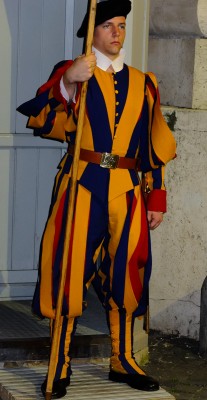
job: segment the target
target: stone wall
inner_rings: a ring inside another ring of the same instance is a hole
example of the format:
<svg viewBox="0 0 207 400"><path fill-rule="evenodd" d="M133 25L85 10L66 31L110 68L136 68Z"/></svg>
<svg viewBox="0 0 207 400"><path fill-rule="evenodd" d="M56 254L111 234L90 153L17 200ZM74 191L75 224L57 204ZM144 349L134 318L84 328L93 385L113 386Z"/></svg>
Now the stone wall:
<svg viewBox="0 0 207 400"><path fill-rule="evenodd" d="M153 270L150 295L151 313L151 328L169 333L176 333L198 339L199 335L200 315L200 297L201 287L207 272L207 232L206 228L207 216L207 181L206 177L207 153L207 27L207 2L195 0L152 0L150 18L149 60L148 69L154 71L158 78L164 114L174 132L177 142L177 158L167 166L166 184L168 188L168 211L163 224L157 231L152 233L153 251Z"/></svg>
<svg viewBox="0 0 207 400"><path fill-rule="evenodd" d="M149 69L157 72L157 76L160 83L160 91L163 104L172 106L192 108L207 109L207 6L207 2L196 0L164 0L151 0L150 23L149 60Z"/></svg>

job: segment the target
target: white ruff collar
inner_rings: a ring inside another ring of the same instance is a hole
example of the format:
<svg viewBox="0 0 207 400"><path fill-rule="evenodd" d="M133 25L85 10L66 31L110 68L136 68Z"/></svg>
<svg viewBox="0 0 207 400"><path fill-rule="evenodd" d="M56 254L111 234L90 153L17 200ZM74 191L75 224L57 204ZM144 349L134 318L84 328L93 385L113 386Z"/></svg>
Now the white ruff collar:
<svg viewBox="0 0 207 400"><path fill-rule="evenodd" d="M112 60L106 56L94 47L92 47L92 51L96 53L95 54L97 59L97 66L101 69L105 71L107 71L110 66L112 66L114 71L114 72L118 72L122 70L123 68L124 60L126 52L125 51L123 48L121 49L119 54L116 58L115 60Z"/></svg>

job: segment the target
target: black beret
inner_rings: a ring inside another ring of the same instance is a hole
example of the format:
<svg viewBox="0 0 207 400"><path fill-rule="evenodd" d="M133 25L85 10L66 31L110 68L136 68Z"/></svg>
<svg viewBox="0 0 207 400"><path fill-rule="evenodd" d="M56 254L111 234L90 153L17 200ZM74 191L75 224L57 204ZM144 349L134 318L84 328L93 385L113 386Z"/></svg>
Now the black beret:
<svg viewBox="0 0 207 400"><path fill-rule="evenodd" d="M122 16L126 17L129 13L131 10L131 1L129 0L105 0L98 3L97 6L95 23L95 27L103 23L107 20L111 19L117 16ZM87 32L88 22L88 12L87 12L83 20L82 24L77 33L77 37L81 38L86 36Z"/></svg>

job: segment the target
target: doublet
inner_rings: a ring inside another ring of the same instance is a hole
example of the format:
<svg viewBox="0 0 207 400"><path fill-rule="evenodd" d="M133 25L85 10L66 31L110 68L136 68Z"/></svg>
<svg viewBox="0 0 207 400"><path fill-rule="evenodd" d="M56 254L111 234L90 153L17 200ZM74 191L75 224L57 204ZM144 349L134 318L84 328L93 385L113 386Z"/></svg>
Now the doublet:
<svg viewBox="0 0 207 400"><path fill-rule="evenodd" d="M151 270L150 234L147 224L146 210L166 212L166 191L164 181L164 170L166 163L175 157L175 141L161 113L159 99L159 93L155 76L151 73L145 74L125 64L123 70L113 75L96 67L93 77L89 80L86 103L86 109L80 148L101 153L105 152L128 158L138 158L139 168L144 183L140 185L140 177L136 170L102 168L96 164L80 160L78 168L78 183L74 225L74 234L68 270L63 309L63 314L73 316L81 315L82 303L89 283L97 278L97 287L101 287L103 302L108 309L123 307L137 315L142 315L146 311L148 286ZM67 213L71 168L73 158L68 152L60 162L59 171L56 177L48 219L42 241L40 255L40 271L33 304L36 314L55 318L56 297L64 243L64 219ZM74 145L80 100L80 87L78 86L76 102L68 104L62 96L59 87L60 78L72 62L68 61L56 66L48 82L40 88L35 98L19 107L19 111L28 116L28 127L34 128L34 134L45 138L66 141L69 145ZM77 232L83 224L81 257L77 257L78 247ZM97 275L94 265L102 247L102 263ZM140 186L148 187L145 202ZM97 219L100 219L100 225L95 228ZM74 284L78 290L73 290ZM77 298L79 304L76 308Z"/></svg>

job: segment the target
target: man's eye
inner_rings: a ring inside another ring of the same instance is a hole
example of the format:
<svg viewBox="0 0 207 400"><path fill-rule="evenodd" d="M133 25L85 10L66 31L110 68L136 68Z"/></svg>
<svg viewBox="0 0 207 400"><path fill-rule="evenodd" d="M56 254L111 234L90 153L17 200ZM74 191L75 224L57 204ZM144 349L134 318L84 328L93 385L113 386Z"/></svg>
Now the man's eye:
<svg viewBox="0 0 207 400"><path fill-rule="evenodd" d="M107 28L111 27L110 26L109 24L106 24L102 27Z"/></svg>

